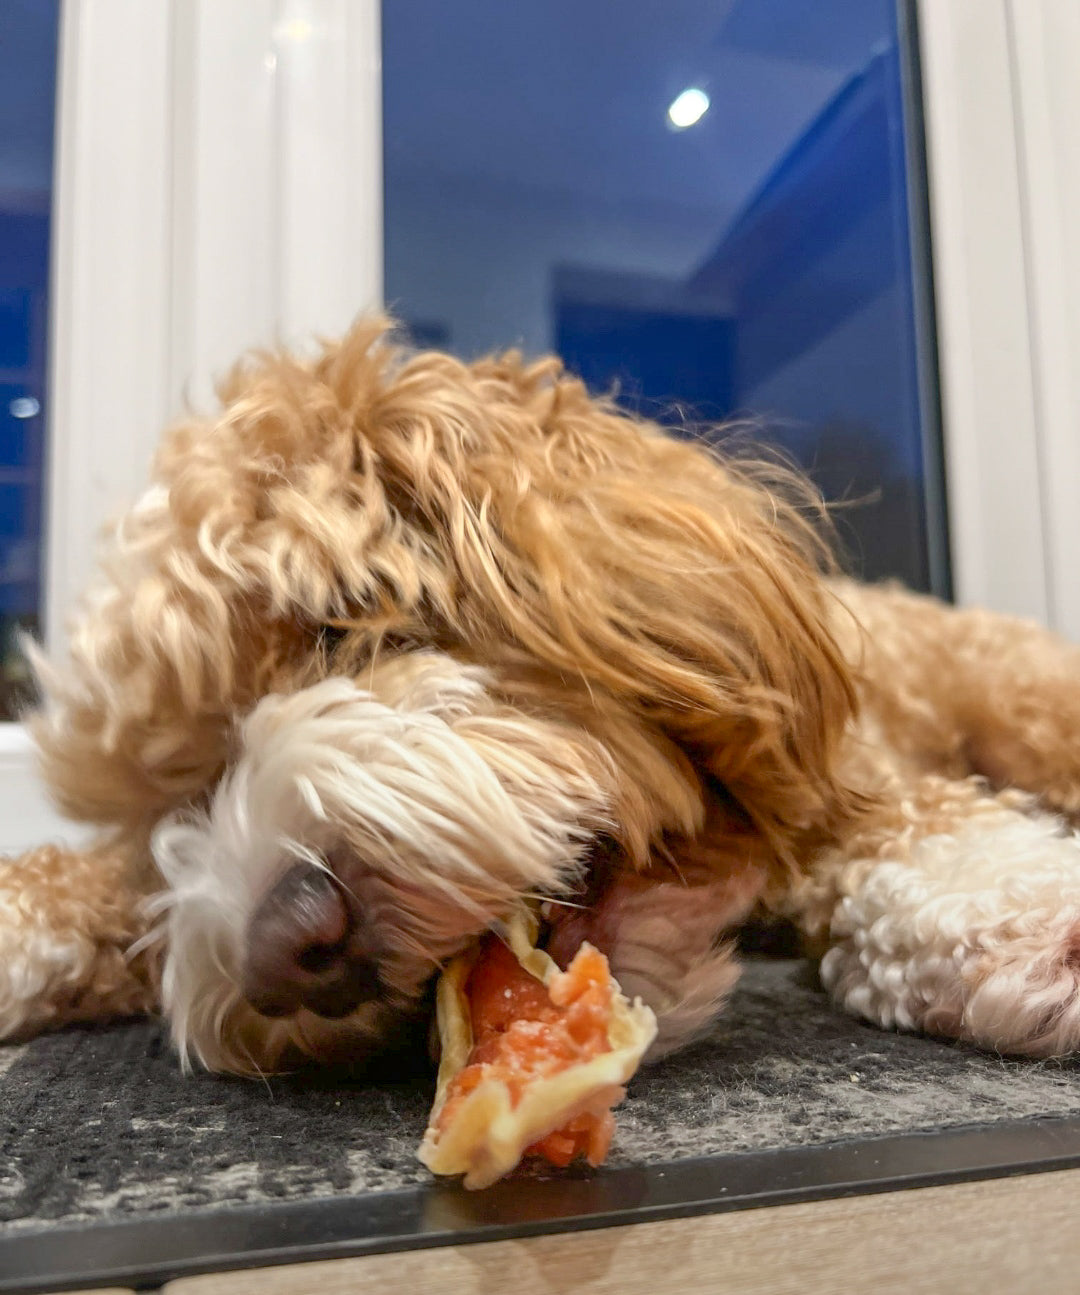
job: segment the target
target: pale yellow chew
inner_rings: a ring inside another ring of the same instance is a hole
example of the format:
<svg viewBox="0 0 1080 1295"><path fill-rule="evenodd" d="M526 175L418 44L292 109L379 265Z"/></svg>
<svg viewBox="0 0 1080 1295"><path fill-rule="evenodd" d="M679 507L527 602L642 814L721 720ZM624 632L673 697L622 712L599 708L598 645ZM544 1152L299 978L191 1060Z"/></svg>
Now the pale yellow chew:
<svg viewBox="0 0 1080 1295"><path fill-rule="evenodd" d="M437 988L436 1018L441 1050L436 1096L418 1158L436 1175L463 1175L466 1188L486 1187L512 1170L520 1161L526 1149L586 1111L602 1114L623 1098L625 1086L657 1033L654 1013L637 998L632 1004L615 988L608 1030L609 1051L532 1083L514 1108L508 1088L501 1079L487 1079L465 1097L449 1127L440 1131L437 1124L452 1080L467 1064L473 1045L470 1005L464 990L474 959L465 954L446 967ZM560 968L545 952L535 947L536 922L525 912L508 925L507 942L522 968L546 985Z"/></svg>

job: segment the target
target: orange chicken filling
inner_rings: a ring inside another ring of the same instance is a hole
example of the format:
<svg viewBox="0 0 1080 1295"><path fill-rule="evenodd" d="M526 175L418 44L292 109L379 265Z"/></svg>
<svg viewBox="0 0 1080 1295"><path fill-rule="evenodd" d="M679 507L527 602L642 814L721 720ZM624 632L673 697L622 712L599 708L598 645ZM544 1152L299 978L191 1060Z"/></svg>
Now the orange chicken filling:
<svg viewBox="0 0 1080 1295"><path fill-rule="evenodd" d="M464 989L470 1006L473 1044L468 1063L453 1079L438 1124L445 1129L464 1097L486 1079L501 1080L506 1086L515 1107L531 1082L562 1071L611 1050L608 1031L614 988L605 956L588 946L580 949L565 972L557 973L547 986L524 970L498 937L488 936ZM614 1118L609 1108L598 1113L585 1111L531 1146L525 1152L563 1168L582 1154L592 1166L600 1165L608 1152L614 1129Z"/></svg>

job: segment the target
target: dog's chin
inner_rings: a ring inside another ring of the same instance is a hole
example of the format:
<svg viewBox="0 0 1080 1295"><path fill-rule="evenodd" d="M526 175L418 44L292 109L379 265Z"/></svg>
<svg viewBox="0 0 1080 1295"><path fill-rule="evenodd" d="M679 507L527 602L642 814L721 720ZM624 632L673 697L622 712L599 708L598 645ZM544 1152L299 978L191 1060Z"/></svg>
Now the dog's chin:
<svg viewBox="0 0 1080 1295"><path fill-rule="evenodd" d="M303 1009L286 1018L265 1018L241 998L235 1000L205 1029L196 1028L176 1040L187 1064L196 1062L210 1071L250 1076L289 1073L315 1066L366 1071L382 1056L411 1046L424 1029L429 995L425 992L410 1004L366 1003L345 1018L327 1019Z"/></svg>

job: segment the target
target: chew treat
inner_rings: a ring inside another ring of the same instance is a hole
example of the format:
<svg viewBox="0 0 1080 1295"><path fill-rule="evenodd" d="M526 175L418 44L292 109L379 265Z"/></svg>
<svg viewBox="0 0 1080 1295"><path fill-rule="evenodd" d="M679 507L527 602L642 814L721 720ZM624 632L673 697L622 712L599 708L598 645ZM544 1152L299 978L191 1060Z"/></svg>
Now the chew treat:
<svg viewBox="0 0 1080 1295"><path fill-rule="evenodd" d="M564 973L535 943L536 926L531 916L524 915L510 925L506 941L489 934L476 949L452 962L441 976L437 993L437 1025L442 1050L434 1105L419 1156L432 1173L464 1176L466 1188L482 1188L510 1172L525 1155L538 1155L561 1167L582 1155L595 1167L605 1159L614 1128L613 1106L623 1099L626 1085L656 1033L655 1015L639 999L630 1005L611 976L606 958L589 944L583 944Z"/></svg>

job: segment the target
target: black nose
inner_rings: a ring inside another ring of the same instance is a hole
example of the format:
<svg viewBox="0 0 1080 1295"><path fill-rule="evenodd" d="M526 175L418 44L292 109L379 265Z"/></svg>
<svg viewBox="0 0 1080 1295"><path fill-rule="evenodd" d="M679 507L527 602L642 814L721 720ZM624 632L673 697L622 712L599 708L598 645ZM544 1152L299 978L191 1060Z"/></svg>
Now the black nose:
<svg viewBox="0 0 1080 1295"><path fill-rule="evenodd" d="M378 967L364 947L363 934L352 915L346 894L331 874L304 862L293 865L259 904L248 924L242 991L249 1004L265 1016L290 1015L302 1007L325 1017L343 1017L378 995Z"/></svg>

